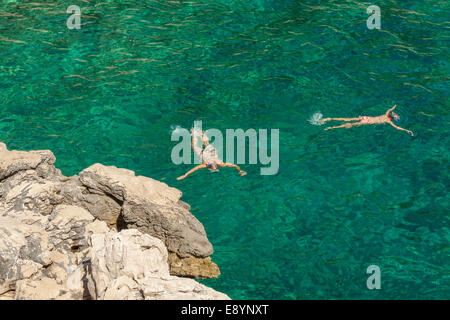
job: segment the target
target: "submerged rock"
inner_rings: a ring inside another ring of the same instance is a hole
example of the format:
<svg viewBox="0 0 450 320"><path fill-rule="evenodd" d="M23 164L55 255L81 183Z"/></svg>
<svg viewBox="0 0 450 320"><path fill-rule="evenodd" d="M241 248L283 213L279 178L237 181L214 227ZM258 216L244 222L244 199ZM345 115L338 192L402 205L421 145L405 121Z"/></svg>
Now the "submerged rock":
<svg viewBox="0 0 450 320"><path fill-rule="evenodd" d="M54 167L55 157L50 151L10 151L0 142L0 299L229 299L226 295L204 286L192 279L178 277L200 278L217 277L220 273L216 264L211 261L212 246L201 223L189 211L189 205L180 200L180 191L154 179L135 175L133 171L96 164L82 171L79 176L65 177Z"/></svg>
<svg viewBox="0 0 450 320"><path fill-rule="evenodd" d="M170 273L173 274L185 277L191 277L200 279L217 277L220 273L218 266L213 262L212 262L210 257L201 258L190 256L184 258L179 256L175 253L171 252L169 255L169 259Z"/></svg>

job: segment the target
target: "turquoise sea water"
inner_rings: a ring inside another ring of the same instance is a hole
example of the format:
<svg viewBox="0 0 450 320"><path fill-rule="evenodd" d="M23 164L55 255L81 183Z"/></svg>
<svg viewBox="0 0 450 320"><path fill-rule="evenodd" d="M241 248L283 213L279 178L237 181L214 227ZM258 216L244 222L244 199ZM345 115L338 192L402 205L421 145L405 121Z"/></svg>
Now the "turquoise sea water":
<svg viewBox="0 0 450 320"><path fill-rule="evenodd" d="M220 267L222 276L202 282L237 299L442 299L450 297L449 150L449 26L450 6L448 1L278 1L274 0L110 1L9 1L0 4L0 139L11 149L51 149L57 157L56 165L67 175L75 174L95 162L129 168L139 174L161 180L183 191L183 199L192 206L191 212L202 222L215 249L213 259ZM202 120L204 129L280 129L280 170L276 176L260 176L260 165L241 165L249 173L242 178L231 168L212 173L200 171L180 182L175 179L193 166L172 164L170 154L175 144L169 137L176 126L190 128L195 120ZM402 120L399 125L415 132L414 138L387 125L325 131L323 126L313 126L307 120L318 110L327 117L379 116L395 103ZM368 30L366 9L371 3L381 7L381 30ZM73 4L81 6L81 30L68 30L66 8ZM368 290L366 268L373 263L381 268L381 290Z"/></svg>

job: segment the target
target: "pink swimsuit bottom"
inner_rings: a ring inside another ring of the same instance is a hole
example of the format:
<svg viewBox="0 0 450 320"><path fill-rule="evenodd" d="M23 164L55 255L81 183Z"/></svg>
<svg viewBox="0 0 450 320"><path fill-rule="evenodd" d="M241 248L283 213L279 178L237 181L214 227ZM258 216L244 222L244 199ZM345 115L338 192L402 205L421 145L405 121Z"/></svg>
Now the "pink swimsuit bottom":
<svg viewBox="0 0 450 320"><path fill-rule="evenodd" d="M366 116L362 116L361 118L361 122L365 122L364 121L368 124L370 124L370 117Z"/></svg>

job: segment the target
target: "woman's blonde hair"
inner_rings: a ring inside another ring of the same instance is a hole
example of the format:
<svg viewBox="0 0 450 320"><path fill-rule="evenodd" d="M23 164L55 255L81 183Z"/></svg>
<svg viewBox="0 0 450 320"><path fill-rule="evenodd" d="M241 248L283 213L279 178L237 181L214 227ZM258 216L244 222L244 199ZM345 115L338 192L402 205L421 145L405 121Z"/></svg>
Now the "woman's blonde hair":
<svg viewBox="0 0 450 320"><path fill-rule="evenodd" d="M220 166L216 163L211 163L213 164L208 164L208 168L213 171L218 171L219 167Z"/></svg>

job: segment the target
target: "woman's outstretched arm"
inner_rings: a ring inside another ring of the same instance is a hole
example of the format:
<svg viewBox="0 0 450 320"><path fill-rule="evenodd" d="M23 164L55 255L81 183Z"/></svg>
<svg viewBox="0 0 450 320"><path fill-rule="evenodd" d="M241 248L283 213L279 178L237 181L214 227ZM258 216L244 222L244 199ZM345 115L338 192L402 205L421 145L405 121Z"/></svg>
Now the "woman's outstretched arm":
<svg viewBox="0 0 450 320"><path fill-rule="evenodd" d="M396 108L396 105L393 106L393 107L387 110L385 114L386 116Z"/></svg>
<svg viewBox="0 0 450 320"><path fill-rule="evenodd" d="M190 170L185 174L177 178L177 180L181 180L187 177L187 176L200 169L203 168L204 168L208 166L205 164L201 164L197 166Z"/></svg>
<svg viewBox="0 0 450 320"><path fill-rule="evenodd" d="M241 176L242 176L246 175L246 172L240 169L240 167L234 164L226 163L224 163L220 166L232 167L236 168Z"/></svg>
<svg viewBox="0 0 450 320"><path fill-rule="evenodd" d="M412 136L414 136L413 132L409 130L402 128L396 125L391 121L387 122L392 126L398 130L405 131Z"/></svg>

